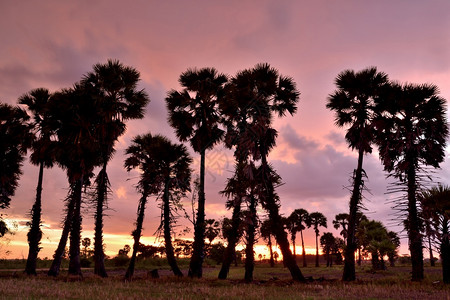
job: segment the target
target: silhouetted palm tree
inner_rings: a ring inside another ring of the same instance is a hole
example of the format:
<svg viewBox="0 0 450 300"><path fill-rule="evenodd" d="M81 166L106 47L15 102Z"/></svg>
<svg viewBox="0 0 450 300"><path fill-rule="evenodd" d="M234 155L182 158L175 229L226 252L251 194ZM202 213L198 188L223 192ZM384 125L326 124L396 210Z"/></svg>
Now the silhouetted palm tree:
<svg viewBox="0 0 450 300"><path fill-rule="evenodd" d="M424 216L432 220L433 228L433 234L439 242L442 269L443 273L443 282L448 284L450 281L450 237L449 239L450 231L450 187L448 186L438 185L422 192L419 196Z"/></svg>
<svg viewBox="0 0 450 300"><path fill-rule="evenodd" d="M21 168L28 147L30 147L32 140L31 127L28 122L29 118L26 112L18 107L14 107L7 104L0 103L0 209L4 209L9 207L11 199L19 183L19 179L22 173ZM0 213L0 237L10 232Z"/></svg>
<svg viewBox="0 0 450 300"><path fill-rule="evenodd" d="M332 221L335 229L340 229L338 228L342 227L340 234L344 239L347 239L348 224L348 220L349 216L347 213L341 213L336 215L334 220Z"/></svg>
<svg viewBox="0 0 450 300"><path fill-rule="evenodd" d="M379 154L385 170L398 180L401 187L398 191L403 192L406 186L407 195L398 205L404 205L407 212L406 228L408 233L412 264L412 281L419 281L424 278L423 269L423 254L422 237L420 231L421 223L418 215L416 194L420 191L421 182L424 174L423 165L438 168L445 156L445 147L448 134L448 127L446 115L445 99L438 96L438 90L436 86L427 84L421 85L392 83L384 92L378 103L379 117L377 121L377 142L379 146Z"/></svg>
<svg viewBox="0 0 450 300"><path fill-rule="evenodd" d="M171 209L172 203L178 204L179 198L185 195L185 192L189 190L191 175L189 167L192 161L185 146L173 144L166 138L160 135L153 136L150 134L134 137L132 144L127 148L126 153L128 156L125 162L125 166L129 172L132 168L139 168L142 172L140 180L138 184L138 188L142 194L138 211L138 218L136 222L136 229L133 233L134 241L132 260L126 274L126 279L130 279L133 275L135 258L138 250L144 216L144 211L148 196L152 194L157 195L162 192L162 225L164 233L165 245L165 250L168 261L175 275L182 276L182 273L177 264L175 259L171 236L172 224L174 219L171 213Z"/></svg>
<svg viewBox="0 0 450 300"><path fill-rule="evenodd" d="M19 179L22 173L21 167L28 148L31 144L32 138L30 130L32 129L28 123L29 117L25 111L18 107L14 107L8 104L0 103L0 209L8 208L10 204L11 198L15 193Z"/></svg>
<svg viewBox="0 0 450 300"><path fill-rule="evenodd" d="M322 246L322 250L325 255L327 263L327 267L331 267L332 265L332 252L336 245L336 239L333 235L332 233L328 232L325 233L324 232L320 239L320 245Z"/></svg>
<svg viewBox="0 0 450 300"><path fill-rule="evenodd" d="M110 184L107 173L107 165L115 151L114 146L116 141L125 131L126 127L125 122L131 119L143 119L145 107L150 100L144 90L137 90L137 84L140 79L140 73L134 68L125 66L117 60L108 60L107 64L94 64L93 71L85 75L81 82L84 85L93 93L94 100L100 116L97 121L97 126L98 140L100 147L101 169L95 181L96 185L95 202L96 207L95 220L94 259L95 264L94 269L94 273L103 277L107 276L104 264L103 239L103 211L107 204L108 191L110 190Z"/></svg>
<svg viewBox="0 0 450 300"><path fill-rule="evenodd" d="M363 158L366 153L371 153L374 140L375 131L373 121L375 113L375 99L378 95L382 86L388 84L388 78L386 74L381 72L377 72L377 68L373 67L355 73L352 69L341 72L336 78L335 83L338 89L332 94L328 98L327 108L336 112L335 124L340 127L345 126L349 126L345 137L350 148L358 150L358 163L353 176L353 190L351 196L347 235L347 246L345 252L345 260L343 276L343 281L352 281L356 279L355 270L355 259L354 254L356 250L355 232L356 224L356 217L362 196L361 192L364 185L363 178L365 172L363 169Z"/></svg>
<svg viewBox="0 0 450 300"><path fill-rule="evenodd" d="M269 249L270 256L269 258L269 262L271 267L274 267L274 257L273 253L271 236L272 236L272 227L271 220L269 219L265 219L261 224L260 229L260 233L262 238L267 241L267 245Z"/></svg>
<svg viewBox="0 0 450 300"><path fill-rule="evenodd" d="M35 137L32 147L31 162L35 165L39 166L39 173L35 202L31 210L31 216L30 229L27 236L29 245L29 251L25 271L29 275L36 275L36 265L38 254L40 250L39 244L42 236L42 232L40 228L41 224L41 219L42 203L41 199L43 179L44 168L51 168L54 163L53 147L55 143L51 139L53 134L49 121L49 110L48 105L51 94L47 89L41 88L33 90L19 98L19 103L27 106L28 110L32 113L33 119L33 126Z"/></svg>
<svg viewBox="0 0 450 300"><path fill-rule="evenodd" d="M82 219L81 215L82 189L89 181L95 166L99 165L99 148L96 129L96 122L99 116L91 94L81 84L76 84L73 88L64 90L54 94L49 104L51 122L57 138L57 142L55 148L55 160L60 167L66 170L71 191L69 197L66 220L70 222L70 229L69 274L81 276L80 253L81 225ZM55 253L55 259L63 253ZM63 233L67 230L63 229ZM60 239L63 240L64 236Z"/></svg>
<svg viewBox="0 0 450 300"><path fill-rule="evenodd" d="M318 212L314 212L309 215L310 219L310 226L312 226L315 232L316 240L316 257L315 266L319 268L319 244L318 240L319 234L319 227L323 227L327 228L327 219L322 213Z"/></svg>
<svg viewBox="0 0 450 300"><path fill-rule="evenodd" d="M246 146L241 149L250 153L255 161L261 159L261 164L258 169L257 179L261 182L257 193L258 198L263 208L267 210L274 226L273 231L282 252L285 264L289 269L294 280L302 281L304 278L294 259L290 250L287 235L281 222L281 217L279 211L279 200L275 192L275 185L280 183L280 179L268 163L267 157L271 149L275 146L276 130L271 127L274 113L279 116L283 116L287 113L294 114L297 109L296 103L298 102L299 95L294 82L291 78L280 75L276 69L272 68L267 64L258 64L254 68L242 71L237 74L233 80L234 87L233 88L237 101L241 101L250 105L250 120L248 129L245 131L247 136L246 140L251 142Z"/></svg>
<svg viewBox="0 0 450 300"><path fill-rule="evenodd" d="M310 222L309 216L308 212L304 209L295 209L288 218L290 224L289 228L291 233L293 246L294 248L294 257L296 256L295 251L295 237L297 232L300 232L301 237L302 249L303 267L307 266L305 249L303 236L303 232L306 228Z"/></svg>
<svg viewBox="0 0 450 300"><path fill-rule="evenodd" d="M180 91L171 90L166 98L166 102L169 113L169 123L175 129L176 134L180 141L189 141L195 152L199 152L201 157L200 166L200 177L197 216L194 231L194 249L189 268L189 276L201 278L204 253L205 211L205 156L206 150L212 149L222 138L224 131L219 128L220 118L218 111L218 98L227 80L226 76L218 73L216 69L212 68L204 68L200 69L189 69L180 75L179 81L184 90Z"/></svg>

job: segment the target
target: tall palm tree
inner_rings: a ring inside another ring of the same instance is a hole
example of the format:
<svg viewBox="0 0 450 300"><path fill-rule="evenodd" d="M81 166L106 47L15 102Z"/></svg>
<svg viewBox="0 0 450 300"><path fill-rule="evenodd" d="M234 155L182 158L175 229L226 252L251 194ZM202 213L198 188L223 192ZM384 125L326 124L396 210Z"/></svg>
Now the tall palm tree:
<svg viewBox="0 0 450 300"><path fill-rule="evenodd" d="M279 177L268 164L267 157L271 149L275 146L276 130L271 127L273 115L283 116L287 113L293 114L296 112L299 95L292 78L279 75L278 71L267 64L258 64L254 68L238 72L232 80L231 98L240 103L238 107L245 107L246 102L248 106L248 124L242 140L248 143L241 148L243 152L251 155L254 161L260 160L261 164L259 168L257 177L261 183L258 192L258 198L263 208L269 212L269 216L274 222L273 232L281 249L285 263L291 273L294 280L305 280L289 248L289 243L279 212L279 200L275 192L274 184L280 183ZM238 134L243 135L239 130L234 130Z"/></svg>
<svg viewBox="0 0 450 300"><path fill-rule="evenodd" d="M378 71L374 66L355 73L353 70L346 70L342 72L336 77L335 82L337 90L328 97L328 102L326 106L329 109L335 111L336 115L335 121L337 126L341 127L345 126L349 126L345 137L350 148L358 150L358 162L353 177L353 188L350 200L350 208L347 235L347 246L345 250L345 260L343 276L343 281L353 281L356 279L355 270L355 259L356 243L355 238L356 216L362 197L362 189L364 185L363 176L366 175L363 169L363 158L366 153L371 153L375 132L373 120L375 115L375 103L374 99L378 96L381 88L388 83L388 78L386 74Z"/></svg>
<svg viewBox="0 0 450 300"><path fill-rule="evenodd" d="M16 189L19 184L19 179L22 173L21 169L23 161L27 151L31 144L32 139L31 128L28 122L29 117L25 111L18 107L14 107L8 104L0 103L0 209L4 209L9 207L12 195L13 197Z"/></svg>
<svg viewBox="0 0 450 300"><path fill-rule="evenodd" d="M104 207L107 207L107 198L110 188L110 184L107 173L107 164L111 159L115 151L114 147L117 140L125 131L127 120L143 118L145 107L149 101L148 95L143 89L139 90L136 86L140 79L140 75L138 71L131 67L125 66L117 60L109 60L104 64L95 64L92 71L85 75L81 82L84 85L92 92L100 117L97 121L98 131L98 139L100 147L101 168L95 181L96 185L95 202L96 207L95 218L94 259L95 264L94 269L94 273L103 277L107 276L104 264L103 239L103 213Z"/></svg>
<svg viewBox="0 0 450 300"><path fill-rule="evenodd" d="M379 117L377 119L377 141L379 148L379 153L385 170L398 180L401 188L398 192L403 192L405 186L408 194L400 201L399 206L404 205L406 212L406 227L408 235L412 264L412 281L419 281L424 278L423 267L422 237L420 232L421 226L417 206L417 197L423 177L426 172L422 167L427 166L438 168L445 156L446 139L448 135L448 126L446 118L445 99L439 96L437 86L427 84L421 85L392 83L383 93L378 102ZM403 215L405 211L399 213Z"/></svg>
<svg viewBox="0 0 450 300"><path fill-rule="evenodd" d="M450 232L450 186L438 185L422 192L419 196L424 216L432 220L433 228L433 233L439 242L442 269L443 273L443 282L447 284L450 283L450 240L449 236Z"/></svg>
<svg viewBox="0 0 450 300"><path fill-rule="evenodd" d="M199 153L201 158L200 163L200 177L197 216L194 231L194 249L189 268L189 276L201 278L204 253L205 213L205 156L206 150L212 149L222 138L224 131L219 128L220 116L218 113L218 99L227 80L226 76L218 73L216 69L212 68L204 68L200 69L189 69L180 75L179 82L184 89L181 91L171 90L166 98L166 102L169 113L169 123L175 129L176 134L180 141L189 141L195 152Z"/></svg>
<svg viewBox="0 0 450 300"><path fill-rule="evenodd" d="M177 264L174 253L171 236L172 226L174 219L171 212L173 203L177 204L178 199L183 196L189 190L191 175L191 171L189 167L192 161L185 146L181 145L173 144L166 138L160 135L153 136L149 133L144 135L139 135L134 138L132 144L127 148L126 153L128 157L125 161L125 166L129 172L132 168L139 168L142 172L138 187L142 194L138 212L138 218L136 224L136 229L133 233L135 241L132 258L125 278L130 279L134 271L134 263L139 244L144 216L145 205L147 200L147 196L153 194L157 195L162 193L162 225L164 233L165 245L165 249L168 262L176 276L181 276L183 275Z"/></svg>
<svg viewBox="0 0 450 300"><path fill-rule="evenodd" d="M55 143L50 139L53 135L49 121L49 110L48 105L51 95L47 89L43 88L39 88L33 90L26 94L22 95L19 99L19 103L27 106L28 110L33 114L33 120L32 124L35 132L35 139L32 146L31 162L35 165L39 166L39 171L35 202L31 210L31 217L30 228L28 235L29 251L25 271L29 275L36 275L36 265L38 254L40 250L39 244L42 236L42 232L40 228L41 224L41 219L42 203L41 199L43 179L44 168L51 168L54 163L53 147Z"/></svg>
<svg viewBox="0 0 450 300"><path fill-rule="evenodd" d="M316 257L315 266L319 268L319 245L318 241L319 233L319 227L323 227L327 228L327 219L322 213L318 212L314 212L309 215L310 219L310 226L312 226L315 232L316 240Z"/></svg>
<svg viewBox="0 0 450 300"><path fill-rule="evenodd" d="M310 222L309 215L309 213L304 209L295 209L288 218L290 222L290 227L292 239L292 241L294 249L294 258L295 256L295 237L297 232L300 232L301 237L302 249L303 267L307 266L305 249L303 235L303 229L304 231Z"/></svg>
<svg viewBox="0 0 450 300"><path fill-rule="evenodd" d="M76 84L73 88L64 90L54 94L49 103L50 115L52 127L57 138L57 142L55 148L55 160L59 166L66 170L71 192L69 194L70 198L68 202L66 221L70 231L69 274L81 276L80 251L81 227L82 218L81 214L82 192L82 188L87 185L95 166L99 165L99 148L97 139L96 122L98 119L98 112L90 93L81 84ZM69 229L65 228L61 240L64 240L64 234ZM63 254L56 253L55 258Z"/></svg>

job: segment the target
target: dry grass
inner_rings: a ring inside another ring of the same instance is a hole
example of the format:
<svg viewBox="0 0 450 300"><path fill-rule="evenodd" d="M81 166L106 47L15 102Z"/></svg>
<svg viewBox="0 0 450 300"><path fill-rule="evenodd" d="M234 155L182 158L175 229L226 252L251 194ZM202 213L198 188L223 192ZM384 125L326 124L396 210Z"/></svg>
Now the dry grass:
<svg viewBox="0 0 450 300"><path fill-rule="evenodd" d="M111 271L109 278L104 279L96 277L89 270L85 270L83 280L62 274L59 278L48 278L44 272L35 277L27 277L20 272L4 271L0 273L0 299L59 299L63 298L80 299L256 299L409 299L450 299L450 287L438 282L440 275L439 268L426 268L427 277L422 283L409 282L409 267L402 267L392 268L387 271L374 273L364 268L358 269L358 281L351 283L344 283L339 280L342 273L342 267L324 268L301 268L305 276L312 276L313 280L307 283L297 283L290 281L288 271L280 266L272 269L258 264L255 270L255 281L249 285L242 281L243 275L242 267L230 269L229 280L216 280L219 269L215 268L206 269L204 279L175 278L167 271L161 271L161 279L151 279L145 271L138 271L133 282L122 282L124 270Z"/></svg>

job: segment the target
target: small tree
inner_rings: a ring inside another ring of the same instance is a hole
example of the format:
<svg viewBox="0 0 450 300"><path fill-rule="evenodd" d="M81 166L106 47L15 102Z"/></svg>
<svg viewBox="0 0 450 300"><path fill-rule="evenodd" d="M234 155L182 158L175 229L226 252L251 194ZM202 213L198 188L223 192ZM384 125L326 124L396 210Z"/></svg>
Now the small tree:
<svg viewBox="0 0 450 300"><path fill-rule="evenodd" d="M315 266L319 268L319 240L318 242L319 236L319 227L323 227L327 228L327 219L322 213L318 212L314 212L310 214L310 226L313 227L315 233L316 239L316 259Z"/></svg>

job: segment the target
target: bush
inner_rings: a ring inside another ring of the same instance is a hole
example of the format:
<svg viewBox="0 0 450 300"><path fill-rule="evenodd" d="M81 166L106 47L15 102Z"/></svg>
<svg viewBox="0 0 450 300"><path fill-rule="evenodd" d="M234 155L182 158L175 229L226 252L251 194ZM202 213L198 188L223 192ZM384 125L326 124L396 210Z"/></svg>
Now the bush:
<svg viewBox="0 0 450 300"><path fill-rule="evenodd" d="M129 264L130 258L128 256L124 255L119 255L117 256L116 256L112 259L111 260L114 266L117 267L123 267Z"/></svg>

